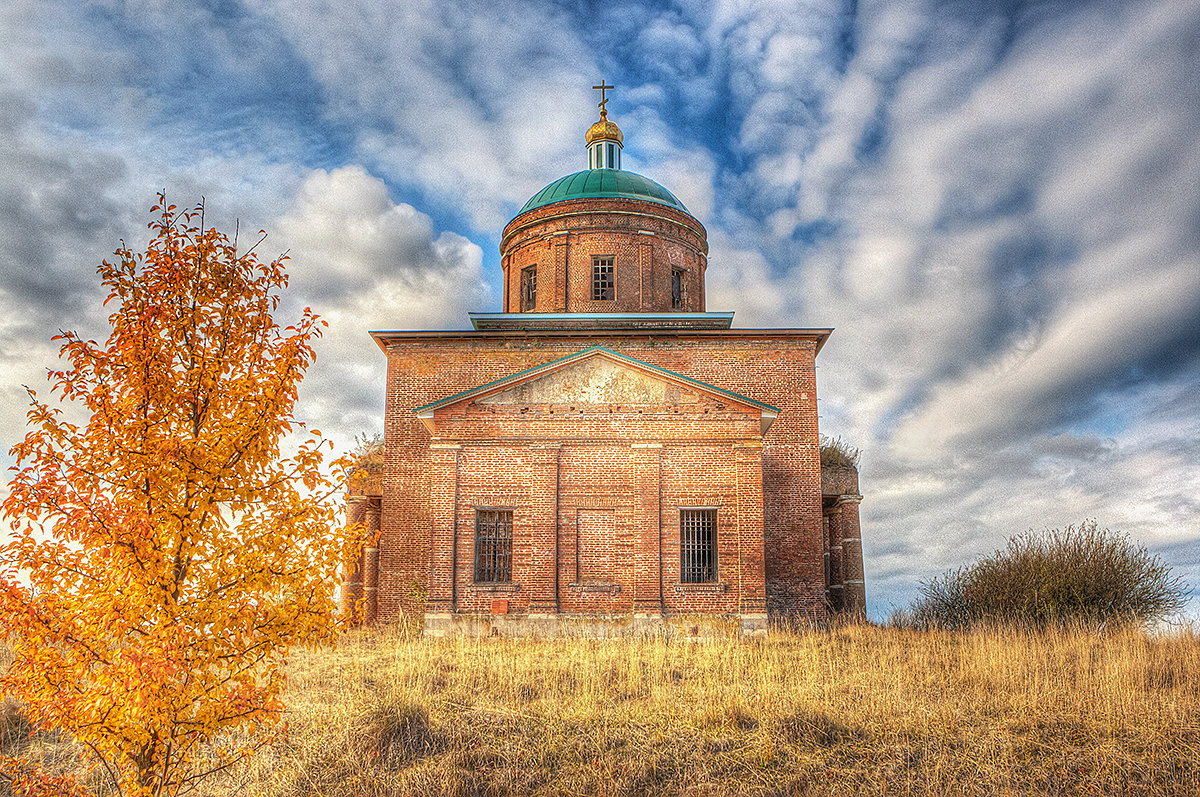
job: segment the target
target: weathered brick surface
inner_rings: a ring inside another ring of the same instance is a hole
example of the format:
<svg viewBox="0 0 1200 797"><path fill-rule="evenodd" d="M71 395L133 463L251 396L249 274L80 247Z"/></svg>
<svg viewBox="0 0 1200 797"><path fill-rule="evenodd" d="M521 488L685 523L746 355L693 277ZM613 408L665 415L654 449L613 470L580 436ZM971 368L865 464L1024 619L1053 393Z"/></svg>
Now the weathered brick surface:
<svg viewBox="0 0 1200 797"><path fill-rule="evenodd" d="M379 618L392 618L407 601L428 592L431 610L487 611L498 587L482 592L471 587L474 506L530 507L514 517L514 580L522 586L509 594L514 612L529 608L535 597L548 610L556 600L560 611L629 611L639 599L647 608L657 605L652 576L622 575L621 592L605 592L580 583L574 568L579 510L610 510L614 522L613 556L617 562L647 561L646 549L659 545L661 600L665 612L746 611L765 602L772 610L824 617L823 541L814 362L817 338L806 332L737 330L720 332L624 333L528 332L397 333L381 336L388 353L386 457L379 562ZM437 420L439 437L433 440L412 409L576 352L597 345L780 408L780 414L764 437L755 416L708 400L691 405L589 409L535 407L525 413L507 408L450 405ZM718 585L679 585L678 507L718 505ZM647 527L648 502L658 502L658 540ZM544 568L553 544L558 544L557 582ZM460 486L457 497L444 488L448 483ZM558 517L556 539L549 518ZM662 448L633 448L650 442Z"/></svg>
<svg viewBox="0 0 1200 797"><path fill-rule="evenodd" d="M662 205L637 199L607 199L570 200L537 208L517 217L505 229L501 244L501 261L504 274L503 312L519 312L522 269L537 266L537 304L531 311L546 313L577 312L668 312L672 310L671 275L673 267L684 271L683 305L679 311L700 312L705 309L704 278L707 265L707 242L703 227L690 215ZM614 257L615 298L598 301L592 299L592 256Z"/></svg>
<svg viewBox="0 0 1200 797"><path fill-rule="evenodd" d="M866 612L866 597L858 505L860 500L858 496L849 496L839 500L841 526L844 586L843 587L843 610L849 612Z"/></svg>

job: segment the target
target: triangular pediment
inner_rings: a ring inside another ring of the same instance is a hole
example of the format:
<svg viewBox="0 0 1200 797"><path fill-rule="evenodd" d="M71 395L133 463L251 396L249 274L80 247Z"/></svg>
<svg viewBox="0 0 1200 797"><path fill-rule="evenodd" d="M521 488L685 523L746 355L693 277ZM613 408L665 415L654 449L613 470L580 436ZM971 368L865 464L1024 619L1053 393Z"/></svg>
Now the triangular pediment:
<svg viewBox="0 0 1200 797"><path fill-rule="evenodd" d="M741 409L761 417L763 434L778 414L777 408L735 393L600 347L593 347L577 353L456 394L416 409L416 414L430 426L437 410L465 403L484 405L543 404L594 405L634 405L689 404L715 400L733 409Z"/></svg>
<svg viewBox="0 0 1200 797"><path fill-rule="evenodd" d="M486 405L531 404L561 404L584 405L612 404L637 405L692 403L700 401L700 391L667 379L657 374L633 367L606 357L588 357L476 399L474 403Z"/></svg>

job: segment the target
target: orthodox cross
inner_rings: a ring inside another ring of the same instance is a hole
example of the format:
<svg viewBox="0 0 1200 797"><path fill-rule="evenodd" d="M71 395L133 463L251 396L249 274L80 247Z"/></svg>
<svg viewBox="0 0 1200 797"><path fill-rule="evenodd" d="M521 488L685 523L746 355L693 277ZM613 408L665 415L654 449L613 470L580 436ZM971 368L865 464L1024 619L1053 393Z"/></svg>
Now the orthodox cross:
<svg viewBox="0 0 1200 797"><path fill-rule="evenodd" d="M601 91L602 99L598 106L603 112L606 112L606 104L607 102L606 91L616 87L612 85L605 85L603 78L601 84L597 86L593 86L592 88Z"/></svg>

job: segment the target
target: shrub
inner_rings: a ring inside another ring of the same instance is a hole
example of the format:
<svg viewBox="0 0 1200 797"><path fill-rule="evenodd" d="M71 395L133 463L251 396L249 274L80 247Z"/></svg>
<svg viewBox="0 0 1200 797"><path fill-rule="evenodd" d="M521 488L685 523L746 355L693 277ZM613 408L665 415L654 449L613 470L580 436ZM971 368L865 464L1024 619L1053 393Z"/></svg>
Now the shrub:
<svg viewBox="0 0 1200 797"><path fill-rule="evenodd" d="M1186 584L1171 575L1169 567L1125 535L1099 528L1093 520L1061 529L1025 533L1010 539L1005 549L922 584L921 595L906 620L920 627L963 628L980 623L1025 624L1040 627L1053 623L1080 623L1095 625L1113 622L1149 623L1180 609L1186 602Z"/></svg>
<svg viewBox="0 0 1200 797"><path fill-rule="evenodd" d="M381 466L384 462L384 442L382 436L378 433L369 436L365 434L356 436L355 441L355 447L349 454L349 458L355 466L366 467Z"/></svg>
<svg viewBox="0 0 1200 797"><path fill-rule="evenodd" d="M860 455L860 449L854 447L843 441L841 437L831 438L822 435L820 439L820 463L822 467L857 467Z"/></svg>

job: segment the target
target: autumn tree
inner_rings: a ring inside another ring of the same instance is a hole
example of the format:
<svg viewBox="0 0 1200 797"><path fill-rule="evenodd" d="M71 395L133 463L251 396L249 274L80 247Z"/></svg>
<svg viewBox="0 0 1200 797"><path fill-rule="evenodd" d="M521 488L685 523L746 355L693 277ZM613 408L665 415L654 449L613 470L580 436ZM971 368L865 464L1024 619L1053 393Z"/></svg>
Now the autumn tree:
<svg viewBox="0 0 1200 797"><path fill-rule="evenodd" d="M324 460L331 445L294 418L297 389L324 324L309 308L284 329L274 319L287 278L282 258L266 264L204 222L203 205L184 213L160 196L144 254L123 246L97 269L108 295L110 333L103 345L68 331L57 336L67 368L50 373L53 395L82 409L83 425L31 393L30 432L12 451L18 462L2 509L14 532L0 551L0 625L14 656L0 688L21 700L34 726L72 734L123 795L175 795L212 770L267 743L280 727L284 656L292 646L329 640L334 628L333 581L352 544L350 531L339 525L339 479ZM28 762L8 761L10 777L28 779Z"/></svg>

